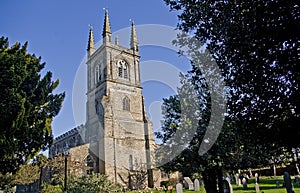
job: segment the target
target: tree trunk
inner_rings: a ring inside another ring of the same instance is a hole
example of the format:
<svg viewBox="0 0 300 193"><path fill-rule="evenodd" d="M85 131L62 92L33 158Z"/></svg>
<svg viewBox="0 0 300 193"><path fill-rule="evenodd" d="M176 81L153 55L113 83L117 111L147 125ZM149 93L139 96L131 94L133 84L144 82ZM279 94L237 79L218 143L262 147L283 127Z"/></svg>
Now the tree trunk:
<svg viewBox="0 0 300 193"><path fill-rule="evenodd" d="M220 168L217 169L218 184L219 193L223 193L224 191L223 176L222 169Z"/></svg>
<svg viewBox="0 0 300 193"><path fill-rule="evenodd" d="M297 174L300 175L299 164L298 165L299 161L298 158L299 152L297 147L295 150L295 152L296 156L295 154L296 160L296 166Z"/></svg>
<svg viewBox="0 0 300 193"><path fill-rule="evenodd" d="M43 168L44 167L40 166L40 170L39 181L39 192L41 192L42 188L42 180L43 172Z"/></svg>
<svg viewBox="0 0 300 193"><path fill-rule="evenodd" d="M273 164L273 176L276 176L277 175L276 170L276 162L274 161L276 161L274 156L272 156Z"/></svg>
<svg viewBox="0 0 300 193"><path fill-rule="evenodd" d="M202 173L203 175L204 185L206 192L207 193L216 193L218 192L217 189L216 173L214 169L205 169L203 173Z"/></svg>

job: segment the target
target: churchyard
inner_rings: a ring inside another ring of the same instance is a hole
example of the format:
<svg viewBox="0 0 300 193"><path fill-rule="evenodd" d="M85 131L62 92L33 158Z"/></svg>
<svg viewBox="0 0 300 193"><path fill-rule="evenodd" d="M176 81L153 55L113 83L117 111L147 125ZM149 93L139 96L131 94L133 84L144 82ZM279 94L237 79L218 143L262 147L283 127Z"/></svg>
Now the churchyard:
<svg viewBox="0 0 300 193"><path fill-rule="evenodd" d="M269 177L263 176L261 177L260 178L260 182L259 184L260 192L269 193L286 193L286 188L284 187L283 186L284 181L283 176ZM256 193L255 188L255 178L251 178L248 182L248 190L244 190L243 185L238 186L234 183L232 182L233 189L234 193ZM300 192L300 185L295 183L293 183L294 185L294 189L295 193ZM276 188L276 182L280 183L279 184L279 188ZM292 176L292 178L294 182L294 178Z"/></svg>
<svg viewBox="0 0 300 193"><path fill-rule="evenodd" d="M260 193L285 193L287 192L285 187L283 187L284 181L283 176L275 176L277 177L270 176L272 177L266 176L261 176L259 181L260 181L259 185ZM157 193L165 193L163 192L170 193L206 193L204 186L200 184L200 190L196 191L197 188L194 184L193 189L194 190L188 190L190 189L184 187L184 184L180 185L177 184L172 191L168 190L164 191L163 190L155 191L150 191L148 192ZM233 192L234 193L257 193L255 187L255 181L256 183L255 177L248 179L247 188L247 190L245 190L243 184L239 185L236 184L234 180L232 181L231 181ZM300 180L296 183L294 179L296 178L292 177L293 184L295 193L300 192ZM127 193L136 193L135 191L131 191ZM182 186L182 192L180 189ZM227 192L230 193L230 191ZM175 188L177 187L178 189Z"/></svg>

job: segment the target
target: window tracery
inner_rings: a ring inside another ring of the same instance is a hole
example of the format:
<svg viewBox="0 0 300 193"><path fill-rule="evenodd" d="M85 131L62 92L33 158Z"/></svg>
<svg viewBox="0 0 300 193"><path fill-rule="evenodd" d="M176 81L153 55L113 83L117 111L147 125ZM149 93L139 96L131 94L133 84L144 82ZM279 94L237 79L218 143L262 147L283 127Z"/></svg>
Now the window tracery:
<svg viewBox="0 0 300 193"><path fill-rule="evenodd" d="M122 60L120 60L117 62L118 72L118 76L122 78L127 79L129 78L128 67L128 63L127 65L126 61Z"/></svg>

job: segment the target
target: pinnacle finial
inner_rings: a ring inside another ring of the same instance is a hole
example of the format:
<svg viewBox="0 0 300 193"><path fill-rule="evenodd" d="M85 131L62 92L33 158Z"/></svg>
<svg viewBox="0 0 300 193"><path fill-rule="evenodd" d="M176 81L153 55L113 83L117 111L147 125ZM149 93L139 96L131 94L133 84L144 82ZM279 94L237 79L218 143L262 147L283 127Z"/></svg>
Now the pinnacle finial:
<svg viewBox="0 0 300 193"><path fill-rule="evenodd" d="M104 23L103 31L102 35L104 39L106 36L111 34L110 22L109 20L108 11L106 8L105 12L105 16Z"/></svg>
<svg viewBox="0 0 300 193"><path fill-rule="evenodd" d="M134 26L134 22L132 19L131 30L131 35L130 48L135 51L138 51L138 41L136 33L135 24Z"/></svg>
<svg viewBox="0 0 300 193"><path fill-rule="evenodd" d="M93 30L92 25L89 25L90 28L89 33L88 48L87 47L88 54L89 56L93 54L95 50L94 39Z"/></svg>

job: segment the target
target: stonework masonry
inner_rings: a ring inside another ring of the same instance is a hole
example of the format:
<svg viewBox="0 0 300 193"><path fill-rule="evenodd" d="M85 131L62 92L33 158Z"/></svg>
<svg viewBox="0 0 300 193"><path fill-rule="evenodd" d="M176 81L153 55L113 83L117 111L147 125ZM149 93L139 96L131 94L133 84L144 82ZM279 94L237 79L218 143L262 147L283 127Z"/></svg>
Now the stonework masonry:
<svg viewBox="0 0 300 193"><path fill-rule="evenodd" d="M147 172L147 178L146 185L150 187L156 186L159 187L159 182L153 181L152 154L156 145L154 140L152 124L146 114L140 79L140 58L138 48L138 41L134 23L132 22L131 30L130 49L119 45L117 40L114 44L111 40L111 32L108 12L106 11L102 36L103 42L99 48L95 49L93 31L90 27L88 46L87 71L87 84L86 123L56 138L49 152L49 156L52 157L63 151L63 147L67 144L72 148L77 147L84 144L88 144L88 151L83 147L82 153L88 153L94 157L95 163L94 172L105 174L114 182L128 185L128 174L132 171L142 168ZM155 172L157 176L157 168Z"/></svg>

